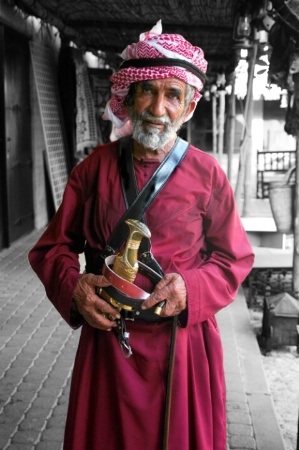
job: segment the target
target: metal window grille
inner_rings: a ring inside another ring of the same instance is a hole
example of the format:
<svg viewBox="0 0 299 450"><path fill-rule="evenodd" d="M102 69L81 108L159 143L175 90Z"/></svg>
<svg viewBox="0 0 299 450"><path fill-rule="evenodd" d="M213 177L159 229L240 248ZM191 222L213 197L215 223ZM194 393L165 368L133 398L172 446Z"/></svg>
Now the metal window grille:
<svg viewBox="0 0 299 450"><path fill-rule="evenodd" d="M51 49L43 46L36 42L30 42L30 47L33 70L41 117L46 148L47 164L55 208L57 209L61 203L63 194L68 177L68 170L66 157L65 144L63 129L63 121L57 82L54 70L53 54Z"/></svg>

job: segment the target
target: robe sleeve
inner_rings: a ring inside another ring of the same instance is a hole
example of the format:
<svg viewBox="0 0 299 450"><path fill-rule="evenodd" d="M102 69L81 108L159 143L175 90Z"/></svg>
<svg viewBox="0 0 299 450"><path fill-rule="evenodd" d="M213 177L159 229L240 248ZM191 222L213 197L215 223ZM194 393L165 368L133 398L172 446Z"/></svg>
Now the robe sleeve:
<svg viewBox="0 0 299 450"><path fill-rule="evenodd" d="M83 226L82 222L83 218L84 204L82 184L76 168L72 172L66 187L62 203L44 233L34 247L29 253L29 262L45 287L46 293L48 297L58 311L70 326L76 328L82 324L81 317L74 307L72 300L72 294L76 283L80 275L80 271L79 254L83 252L85 240L82 234L83 230Z"/></svg>
<svg viewBox="0 0 299 450"><path fill-rule="evenodd" d="M236 208L233 192L227 178L223 185L213 191L209 202L204 220L204 229L208 251L208 256L200 267L179 272L184 279L187 289L188 307L180 316L180 326L190 326L208 319L234 300L240 285L250 271L254 261L254 254Z"/></svg>

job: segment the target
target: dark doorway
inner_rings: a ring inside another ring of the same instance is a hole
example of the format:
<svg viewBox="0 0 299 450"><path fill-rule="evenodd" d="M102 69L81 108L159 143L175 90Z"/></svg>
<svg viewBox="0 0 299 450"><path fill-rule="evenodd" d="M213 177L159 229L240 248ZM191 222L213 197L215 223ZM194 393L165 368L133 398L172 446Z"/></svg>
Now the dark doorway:
<svg viewBox="0 0 299 450"><path fill-rule="evenodd" d="M14 241L31 231L34 227L34 219L32 175L31 128L30 99L30 85L29 64L30 60L28 40L22 36L1 25L0 30L0 68L1 72L0 83L1 94L0 101L0 107L2 111L4 120L0 127L0 163L1 167L0 194L0 248L7 247Z"/></svg>

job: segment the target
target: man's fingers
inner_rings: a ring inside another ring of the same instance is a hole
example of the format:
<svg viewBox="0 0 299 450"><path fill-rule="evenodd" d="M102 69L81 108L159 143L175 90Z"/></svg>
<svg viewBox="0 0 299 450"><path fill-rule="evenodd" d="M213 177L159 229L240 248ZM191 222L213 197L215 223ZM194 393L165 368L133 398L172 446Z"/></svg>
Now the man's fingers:
<svg viewBox="0 0 299 450"><path fill-rule="evenodd" d="M93 327L107 331L109 331L118 325L116 323L109 314L102 311L86 311L83 316L87 323Z"/></svg>
<svg viewBox="0 0 299 450"><path fill-rule="evenodd" d="M112 306L104 300L96 296L95 301L87 306L83 307L81 311L79 311L87 322L92 326L104 330L111 330L112 328L117 326L116 319L119 319L120 317L119 311L118 311Z"/></svg>
<svg viewBox="0 0 299 450"><path fill-rule="evenodd" d="M146 299L143 303L141 307L143 309L148 309L152 307L158 303L162 302L162 301L166 300L169 294L169 288L168 290L165 286L164 288L158 289L155 288L155 289L148 299Z"/></svg>
<svg viewBox="0 0 299 450"><path fill-rule="evenodd" d="M153 292L148 299L144 301L142 305L142 309L148 309L162 302L166 302L162 309L161 316L170 316L178 314L186 308L186 296L187 298L186 287L183 278L178 274L167 274L156 286Z"/></svg>
<svg viewBox="0 0 299 450"><path fill-rule="evenodd" d="M97 311L98 311L102 314L106 315L107 317L110 316L112 317L112 320L115 320L120 318L120 314L118 310L111 305L106 301L100 297L98 297L96 304Z"/></svg>
<svg viewBox="0 0 299 450"><path fill-rule="evenodd" d="M102 275L88 274L84 274L85 277L85 281L89 284L96 286L103 287L109 286L111 283Z"/></svg>
<svg viewBox="0 0 299 450"><path fill-rule="evenodd" d="M99 329L108 330L116 326L115 320L120 317L119 313L115 308L98 295L100 295L101 288L102 288L111 284L101 275L87 274L83 274L79 279L76 285L73 293L73 297L76 303L79 312L87 322L92 326ZM97 290L99 294L96 293Z"/></svg>

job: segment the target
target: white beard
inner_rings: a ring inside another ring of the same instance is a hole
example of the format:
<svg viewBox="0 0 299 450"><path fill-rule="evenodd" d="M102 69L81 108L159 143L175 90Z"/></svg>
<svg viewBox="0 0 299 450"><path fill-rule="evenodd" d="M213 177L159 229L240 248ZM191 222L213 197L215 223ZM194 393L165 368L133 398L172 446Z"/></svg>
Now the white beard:
<svg viewBox="0 0 299 450"><path fill-rule="evenodd" d="M162 148L177 135L176 134L183 122L181 117L172 123L169 117L157 118L146 111L140 114L136 113L137 112L131 110L130 113L133 126L133 138L142 145L146 148L156 151ZM159 129L148 125L146 133L143 128L143 120L150 119L154 122L164 123L165 129L162 133Z"/></svg>

